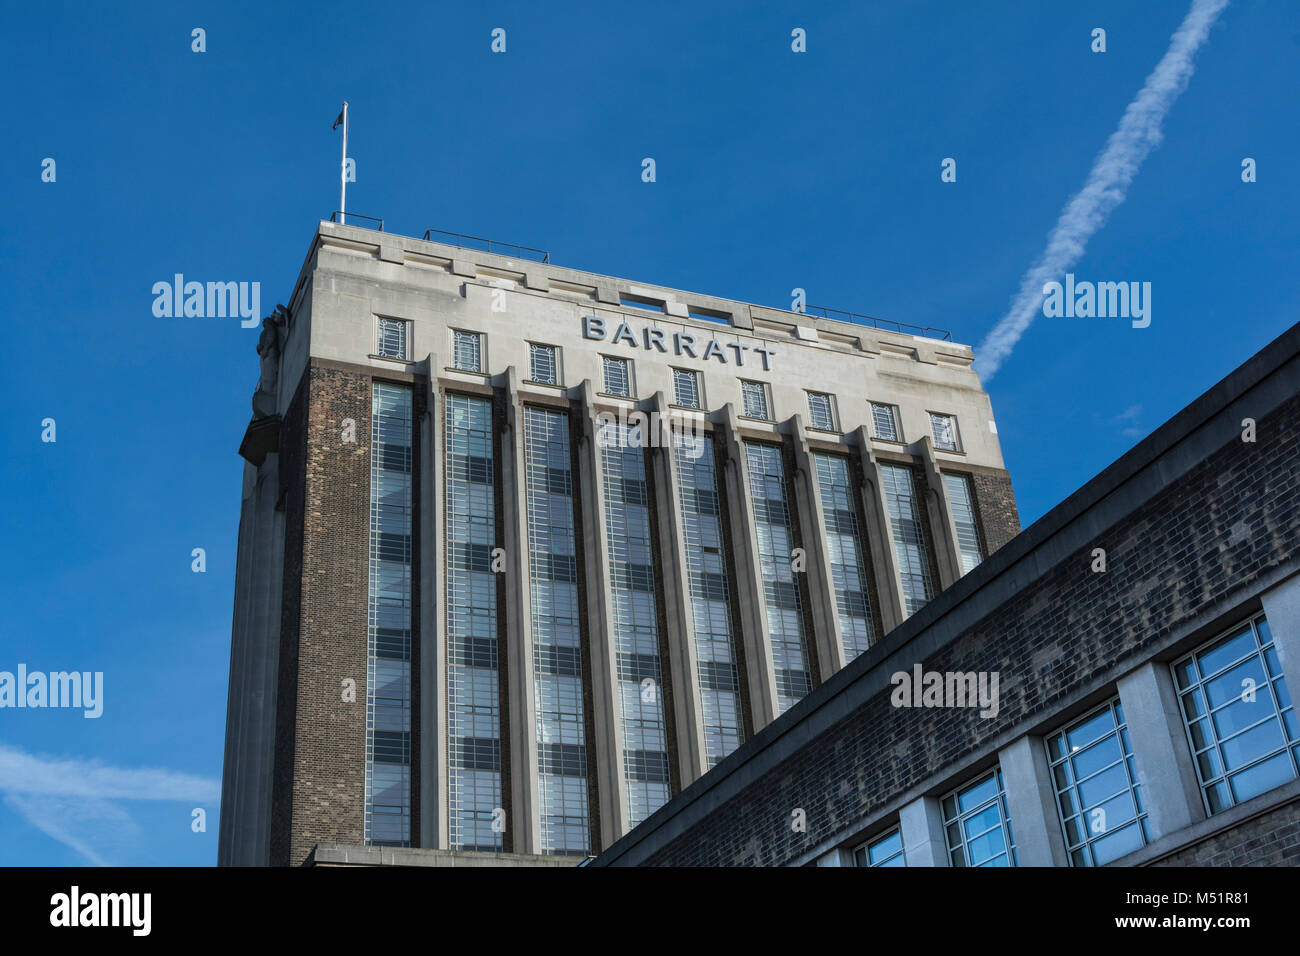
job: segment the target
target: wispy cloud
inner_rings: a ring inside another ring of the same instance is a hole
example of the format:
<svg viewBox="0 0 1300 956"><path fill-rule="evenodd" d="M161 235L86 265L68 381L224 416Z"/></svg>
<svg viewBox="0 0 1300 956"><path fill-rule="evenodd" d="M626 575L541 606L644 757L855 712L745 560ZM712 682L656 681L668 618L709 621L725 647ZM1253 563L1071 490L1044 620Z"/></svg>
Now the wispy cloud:
<svg viewBox="0 0 1300 956"><path fill-rule="evenodd" d="M1080 259L1090 238L1103 226L1112 211L1126 199L1127 191L1143 161L1162 138L1161 124L1172 105L1187 86L1194 69L1194 57L1228 0L1194 0L1189 12L1172 37L1169 48L1126 111L1114 133L1094 163L1084 186L1067 204L1048 239L1044 252L1025 274L1009 309L976 351L976 367L986 382L992 378L1041 309L1044 283L1058 279Z"/></svg>
<svg viewBox="0 0 1300 956"><path fill-rule="evenodd" d="M1112 418L1111 423L1120 426L1120 434L1127 438L1136 438L1145 434L1145 430L1138 424L1141 416L1142 406L1139 402L1130 406Z"/></svg>
<svg viewBox="0 0 1300 956"><path fill-rule="evenodd" d="M5 805L42 832L79 853L94 865L106 865L109 852L128 847L139 830L127 811L113 801L179 801L196 806L218 804L221 790L218 780L157 768L124 768L105 765L102 761L32 754L0 742L0 787Z"/></svg>

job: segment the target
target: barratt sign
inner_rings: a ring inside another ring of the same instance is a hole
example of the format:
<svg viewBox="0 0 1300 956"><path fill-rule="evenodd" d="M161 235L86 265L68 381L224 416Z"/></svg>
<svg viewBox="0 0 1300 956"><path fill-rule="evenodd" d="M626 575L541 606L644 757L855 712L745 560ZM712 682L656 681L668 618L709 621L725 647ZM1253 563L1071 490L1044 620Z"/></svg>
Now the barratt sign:
<svg viewBox="0 0 1300 956"><path fill-rule="evenodd" d="M653 349L666 354L671 350L674 355L685 355L703 361L715 359L723 365L733 361L736 366L745 366L747 352L757 355L763 371L770 370L773 351L767 348L747 345L739 342L723 343L714 338L706 338L686 332L671 332L652 326L641 328L639 336L626 321L619 322L616 327L601 317L589 315L582 318L583 338L626 345L648 351Z"/></svg>

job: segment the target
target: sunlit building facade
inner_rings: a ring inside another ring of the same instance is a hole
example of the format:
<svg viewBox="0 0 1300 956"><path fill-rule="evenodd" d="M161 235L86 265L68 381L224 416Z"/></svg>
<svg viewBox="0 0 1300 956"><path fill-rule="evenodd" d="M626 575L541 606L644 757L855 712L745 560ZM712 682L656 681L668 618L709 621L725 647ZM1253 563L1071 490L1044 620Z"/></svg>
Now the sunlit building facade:
<svg viewBox="0 0 1300 956"><path fill-rule="evenodd" d="M897 327L847 314L786 311L559 267L530 249L506 254L321 222L287 305L266 320L259 344L262 372L246 437L220 862L291 865L339 862L570 865L611 845L1014 537L1020 527L988 399L971 367L972 351L940 330Z"/></svg>

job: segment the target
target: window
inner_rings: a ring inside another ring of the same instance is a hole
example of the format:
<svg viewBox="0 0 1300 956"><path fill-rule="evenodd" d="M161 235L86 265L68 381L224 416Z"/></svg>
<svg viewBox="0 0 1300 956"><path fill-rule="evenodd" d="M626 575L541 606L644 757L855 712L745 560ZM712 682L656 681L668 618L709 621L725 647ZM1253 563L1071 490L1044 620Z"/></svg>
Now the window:
<svg viewBox="0 0 1300 956"><path fill-rule="evenodd" d="M906 867L901 830L896 828L857 849L854 853L855 866L863 867Z"/></svg>
<svg viewBox="0 0 1300 956"><path fill-rule="evenodd" d="M528 406L524 410L524 449L535 697L540 848L542 853L585 855L591 846L580 635L574 488L568 412Z"/></svg>
<svg viewBox="0 0 1300 956"><path fill-rule="evenodd" d="M765 420L770 420L771 417L766 384L759 382L741 380L743 414L747 417Z"/></svg>
<svg viewBox="0 0 1300 956"><path fill-rule="evenodd" d="M610 575L607 596L611 606L611 626L616 664L618 707L623 753L623 784L629 826L637 826L670 799L670 769L663 695L650 689L663 687L656 600L655 545L653 541L645 450L624 423L609 422L600 426L599 440L604 498L604 523L607 559Z"/></svg>
<svg viewBox="0 0 1300 956"><path fill-rule="evenodd" d="M830 560L831 581L834 591L846 663L866 650L874 640L874 627L868 589L868 575L856 513L855 492L849 460L843 456L814 453L812 458L821 500L823 521Z"/></svg>
<svg viewBox="0 0 1300 956"><path fill-rule="evenodd" d="M897 441L901 440L896 406L879 403L871 403L873 425L875 437L882 440Z"/></svg>
<svg viewBox="0 0 1300 956"><path fill-rule="evenodd" d="M603 360L604 372L604 390L606 394L623 397L631 397L630 360L605 356Z"/></svg>
<svg viewBox="0 0 1300 956"><path fill-rule="evenodd" d="M544 384L559 385L557 350L554 346L530 343L530 376L532 381Z"/></svg>
<svg viewBox="0 0 1300 956"><path fill-rule="evenodd" d="M896 560L903 589L905 610L909 617L934 595L934 589L919 502L917 498L912 470L908 467L881 463L880 472L888 509Z"/></svg>
<svg viewBox="0 0 1300 956"><path fill-rule="evenodd" d="M673 368L674 400L676 405L697 409L701 408L698 373L693 371Z"/></svg>
<svg viewBox="0 0 1300 956"><path fill-rule="evenodd" d="M738 650L733 628L733 604L728 572L728 551L718 487L721 480L710 436L674 431L672 442L676 466L686 580L694 629L694 642L707 768L712 768L745 740Z"/></svg>
<svg viewBox="0 0 1300 956"><path fill-rule="evenodd" d="M451 849L499 852L503 849L503 835L494 824L496 808L501 806L501 763L497 576L491 571L491 553L497 541L495 500L497 467L494 455L496 436L490 399L448 393L445 403L444 517L446 529L446 555L443 599L446 603L446 727L448 755L448 795L449 845Z"/></svg>
<svg viewBox="0 0 1300 956"><path fill-rule="evenodd" d="M1076 866L1100 866L1145 846L1150 837L1129 735L1118 697L1109 703L1045 739L1059 814L1071 862Z"/></svg>
<svg viewBox="0 0 1300 956"><path fill-rule="evenodd" d="M799 573L794 571L791 556L797 546L786 483L786 474L782 446L745 441L749 489L754 517L769 645L773 664L779 712L783 713L813 689L806 637L807 631Z"/></svg>
<svg viewBox="0 0 1300 956"><path fill-rule="evenodd" d="M983 548L975 513L972 479L969 475L944 473L943 479L956 530L957 542L963 574L973 570L983 559Z"/></svg>
<svg viewBox="0 0 1300 956"><path fill-rule="evenodd" d="M939 414L931 412L930 416L932 431L936 448L949 451L959 451L957 432L956 421L954 417L946 414Z"/></svg>
<svg viewBox="0 0 1300 956"><path fill-rule="evenodd" d="M479 333L456 331L453 334L453 366L456 370L475 372L482 372L481 340Z"/></svg>
<svg viewBox="0 0 1300 956"><path fill-rule="evenodd" d="M956 867L1004 867L1017 865L1014 838L1006 805L1004 786L1000 769L995 769L972 784L951 793L942 801L945 829L951 864Z"/></svg>
<svg viewBox="0 0 1300 956"><path fill-rule="evenodd" d="M1219 812L1296 778L1300 751L1300 730L1267 620L1262 614L1173 664L1186 727L1209 813Z"/></svg>
<svg viewBox="0 0 1300 956"><path fill-rule="evenodd" d="M411 718L412 714L411 633L413 598L411 579L413 401L411 386L372 382L369 544L365 767L364 841L373 846L410 846L411 835Z"/></svg>
<svg viewBox="0 0 1300 956"><path fill-rule="evenodd" d="M395 359L406 360L408 356L407 347L407 322L403 320L386 318L377 318L376 354L382 356Z"/></svg>
<svg viewBox="0 0 1300 956"><path fill-rule="evenodd" d="M815 392L809 391L808 398L811 428L829 431L835 430L835 420L832 396L826 393Z"/></svg>

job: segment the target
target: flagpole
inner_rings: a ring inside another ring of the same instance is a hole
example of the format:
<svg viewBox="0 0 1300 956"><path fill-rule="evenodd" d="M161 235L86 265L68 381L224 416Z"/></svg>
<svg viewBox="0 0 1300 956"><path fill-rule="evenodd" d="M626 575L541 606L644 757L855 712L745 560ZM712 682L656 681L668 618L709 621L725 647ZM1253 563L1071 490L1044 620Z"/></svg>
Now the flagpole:
<svg viewBox="0 0 1300 956"><path fill-rule="evenodd" d="M348 108L348 102L344 101L342 107L343 129L341 175L340 224L345 224L347 167Z"/></svg>

